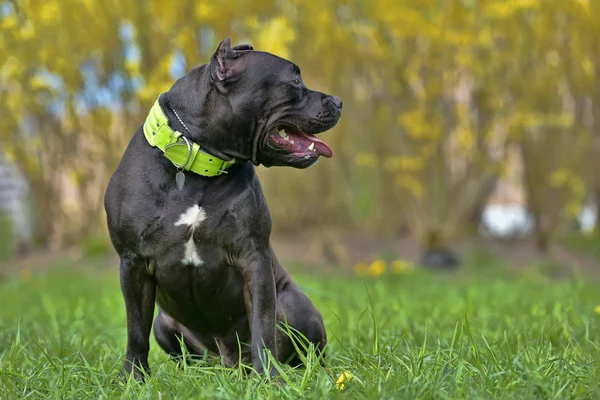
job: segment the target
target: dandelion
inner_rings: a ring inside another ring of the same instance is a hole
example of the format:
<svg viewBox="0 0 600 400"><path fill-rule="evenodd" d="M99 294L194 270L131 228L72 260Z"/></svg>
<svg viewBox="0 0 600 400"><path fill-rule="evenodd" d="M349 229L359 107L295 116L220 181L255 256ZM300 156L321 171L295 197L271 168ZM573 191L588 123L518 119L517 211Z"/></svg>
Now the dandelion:
<svg viewBox="0 0 600 400"><path fill-rule="evenodd" d="M348 371L343 371L340 375L337 380L335 385L336 389L341 391L345 389L346 385L346 383L351 381L353 378L352 374Z"/></svg>
<svg viewBox="0 0 600 400"><path fill-rule="evenodd" d="M354 269L355 274L358 276L365 276L368 274L369 266L365 263L361 263L363 262L356 264L353 269Z"/></svg>
<svg viewBox="0 0 600 400"><path fill-rule="evenodd" d="M392 273L397 274L403 274L411 271L414 269L414 265L411 263L407 261L397 259L399 260L394 260L391 264L391 269Z"/></svg>
<svg viewBox="0 0 600 400"><path fill-rule="evenodd" d="M599 305L595 307L595 313L598 315L600 315L600 305Z"/></svg>
<svg viewBox="0 0 600 400"><path fill-rule="evenodd" d="M21 280L25 282L29 282L31 280L32 274L31 270L28 268L24 268L20 270L19 273Z"/></svg>
<svg viewBox="0 0 600 400"><path fill-rule="evenodd" d="M368 271L371 276L378 277L383 274L386 270L386 262L382 260L376 260L371 263L371 264L368 269Z"/></svg>

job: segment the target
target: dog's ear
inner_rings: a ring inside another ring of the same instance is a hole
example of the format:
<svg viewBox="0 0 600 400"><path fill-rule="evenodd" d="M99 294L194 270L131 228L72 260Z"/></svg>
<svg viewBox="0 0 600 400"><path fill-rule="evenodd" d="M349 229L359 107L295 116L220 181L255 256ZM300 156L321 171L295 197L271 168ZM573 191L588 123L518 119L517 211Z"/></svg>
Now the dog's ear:
<svg viewBox="0 0 600 400"><path fill-rule="evenodd" d="M254 50L253 46L249 44L240 44L233 47L234 52L235 51L250 51Z"/></svg>
<svg viewBox="0 0 600 400"><path fill-rule="evenodd" d="M241 66L236 61L240 54L235 53L236 50L248 50L252 49L252 46L243 44L232 48L230 39L229 37L222 41L213 56L211 62L211 77L214 83L223 83L240 72Z"/></svg>
<svg viewBox="0 0 600 400"><path fill-rule="evenodd" d="M229 37L221 42L213 56L212 68L211 75L214 73L215 80L218 82L222 82L228 78L231 71L231 61L233 58L233 51L231 47L231 42Z"/></svg>

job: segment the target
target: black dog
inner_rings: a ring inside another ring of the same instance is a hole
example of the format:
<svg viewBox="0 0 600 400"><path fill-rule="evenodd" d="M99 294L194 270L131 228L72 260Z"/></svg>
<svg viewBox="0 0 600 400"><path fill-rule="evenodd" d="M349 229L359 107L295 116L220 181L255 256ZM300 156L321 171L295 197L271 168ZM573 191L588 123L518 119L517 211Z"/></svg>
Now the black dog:
<svg viewBox="0 0 600 400"><path fill-rule="evenodd" d="M235 365L240 360L252 364L258 373L266 368L266 350L281 362L299 363L299 357L289 336L276 330L276 324L284 322L300 332L320 351L327 344L322 316L279 263L270 245L271 218L254 165L306 168L314 164L320 156L332 157L331 149L314 135L334 127L341 116L342 101L336 97L310 90L303 84L299 68L291 62L268 53L256 51L249 45L232 46L227 38L220 45L208 64L195 68L160 96L144 125L137 130L107 188L105 206L111 240L120 258L120 280L126 307L128 338L124 371L142 379L142 371L149 372L147 357L155 301L161 310L154 322L155 337L162 348L171 355L181 356L180 339L191 354L219 353L227 365Z"/></svg>

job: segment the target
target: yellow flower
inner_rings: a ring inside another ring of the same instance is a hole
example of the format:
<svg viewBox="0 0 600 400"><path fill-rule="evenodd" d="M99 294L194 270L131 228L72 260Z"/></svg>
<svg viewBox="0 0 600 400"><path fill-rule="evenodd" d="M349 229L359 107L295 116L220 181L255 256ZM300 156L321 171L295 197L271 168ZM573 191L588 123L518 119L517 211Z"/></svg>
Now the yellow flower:
<svg viewBox="0 0 600 400"><path fill-rule="evenodd" d="M595 310L596 314L600 315L600 305L599 305L595 307Z"/></svg>
<svg viewBox="0 0 600 400"><path fill-rule="evenodd" d="M425 159L417 156L400 156L396 157L391 157L386 159L384 163L384 169L391 171L399 170L408 171L419 171L424 167Z"/></svg>
<svg viewBox="0 0 600 400"><path fill-rule="evenodd" d="M565 169L561 169L554 171L549 178L549 182L550 186L554 188L558 188L567 185L567 184L570 179L570 175L571 175L569 171Z"/></svg>
<svg viewBox="0 0 600 400"><path fill-rule="evenodd" d="M30 21L26 21L22 26L20 32L20 37L22 40L26 40L31 39L35 37L35 30L33 25Z"/></svg>
<svg viewBox="0 0 600 400"><path fill-rule="evenodd" d="M464 127L460 127L455 130L454 134L456 135L457 141L458 146L461 151L466 152L473 150L475 143L475 136L473 132L469 129Z"/></svg>
<svg viewBox="0 0 600 400"><path fill-rule="evenodd" d="M53 2L44 2L41 8L38 12L40 16L41 21L47 24L53 23L58 20L61 11L59 7L59 3Z"/></svg>
<svg viewBox="0 0 600 400"><path fill-rule="evenodd" d="M195 11L196 11L196 17L201 20L206 20L212 17L210 16L215 14L215 6L202 2L203 3L198 3L198 5Z"/></svg>
<svg viewBox="0 0 600 400"><path fill-rule="evenodd" d="M352 374L348 371L343 371L340 375L337 380L335 385L336 389L337 389L341 391L345 389L346 385L346 383L351 381L353 378Z"/></svg>
<svg viewBox="0 0 600 400"><path fill-rule="evenodd" d="M0 24L0 28L4 30L9 30L15 28L19 25L19 22L16 16L12 14L7 15L9 16L3 17L3 18Z"/></svg>
<svg viewBox="0 0 600 400"><path fill-rule="evenodd" d="M581 210L581 205L577 202L570 202L566 204L565 209L565 213L570 217L576 217L580 214Z"/></svg>
<svg viewBox="0 0 600 400"><path fill-rule="evenodd" d="M369 266L365 263L361 263L363 262L356 264L353 269L354 269L355 274L359 276L364 276L368 274L368 272Z"/></svg>
<svg viewBox="0 0 600 400"><path fill-rule="evenodd" d="M401 187L407 191L417 199L421 199L424 195L424 191L425 189L420 181L414 177L410 175L406 174L399 174L396 178L396 183Z"/></svg>
<svg viewBox="0 0 600 400"><path fill-rule="evenodd" d="M32 271L28 268L24 268L19 271L19 275L20 275L22 281L27 282L29 282L31 279L32 275Z"/></svg>
<svg viewBox="0 0 600 400"><path fill-rule="evenodd" d="M411 263L407 261L401 260L394 260L391 264L391 269L392 273L397 274L401 274L409 272L413 270L415 266Z"/></svg>
<svg viewBox="0 0 600 400"><path fill-rule="evenodd" d="M368 269L369 274L372 276L377 277L381 275L385 272L386 268L386 262L382 260L376 260L371 263L371 264Z"/></svg>
<svg viewBox="0 0 600 400"><path fill-rule="evenodd" d="M295 41L296 37L295 30L291 28L291 24L287 17L278 16L261 25L257 33L257 48L276 54L284 58L289 58L289 46Z"/></svg>
<svg viewBox="0 0 600 400"><path fill-rule="evenodd" d="M371 153L361 152L355 156L355 164L359 167L369 168L373 168L377 166L377 159L375 155Z"/></svg>

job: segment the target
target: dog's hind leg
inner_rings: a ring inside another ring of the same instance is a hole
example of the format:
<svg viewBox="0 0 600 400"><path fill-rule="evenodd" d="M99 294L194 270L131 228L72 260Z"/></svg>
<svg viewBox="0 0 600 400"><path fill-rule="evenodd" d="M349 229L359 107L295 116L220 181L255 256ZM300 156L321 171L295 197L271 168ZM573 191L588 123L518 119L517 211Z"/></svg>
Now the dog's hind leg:
<svg viewBox="0 0 600 400"><path fill-rule="evenodd" d="M186 352L188 357L195 358L202 357L208 350L196 335L160 309L154 323L154 334L157 342L164 351L174 360L181 360Z"/></svg>
<svg viewBox="0 0 600 400"><path fill-rule="evenodd" d="M296 345L302 354L306 354L306 351L311 344L314 346L315 351L325 357L324 348L327 342L326 332L324 326L322 316L312 303L308 297L292 282L286 289L278 293L278 302L277 319L278 325L283 329L278 329L277 336L278 353L280 362L286 362L292 366L298 366L302 365L301 358L296 349L290 335L296 338ZM292 328L291 332L287 332L286 324ZM303 336L298 336L299 331Z"/></svg>
<svg viewBox="0 0 600 400"><path fill-rule="evenodd" d="M178 325L176 321L161 310L159 312L154 322L154 333L156 341L165 352L173 357L181 357L183 354L181 345L186 346L182 341L182 334L177 325Z"/></svg>

